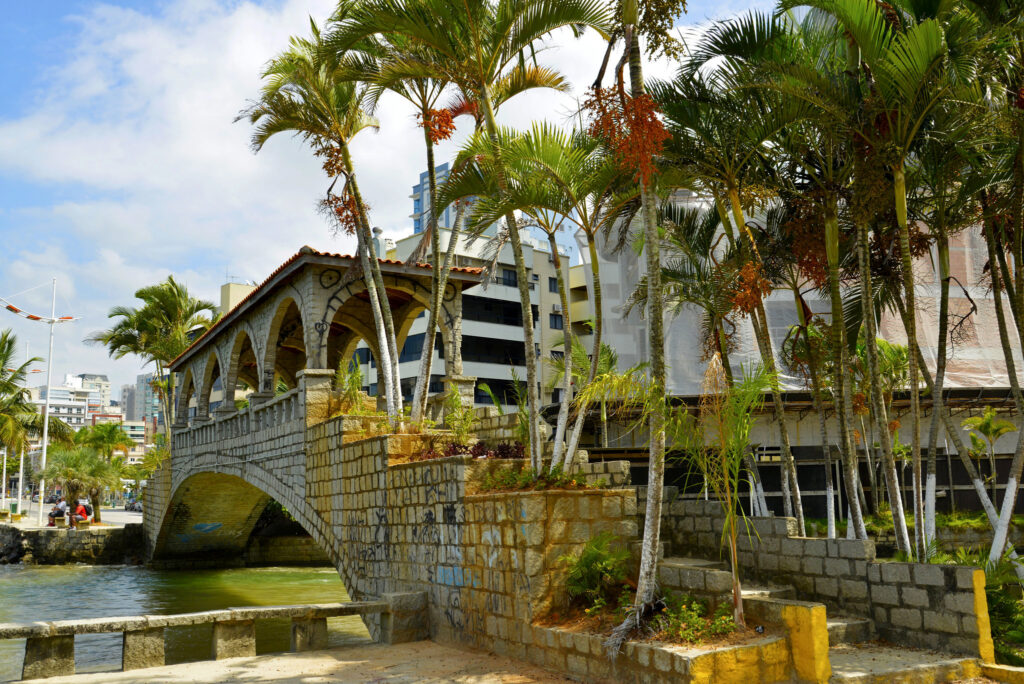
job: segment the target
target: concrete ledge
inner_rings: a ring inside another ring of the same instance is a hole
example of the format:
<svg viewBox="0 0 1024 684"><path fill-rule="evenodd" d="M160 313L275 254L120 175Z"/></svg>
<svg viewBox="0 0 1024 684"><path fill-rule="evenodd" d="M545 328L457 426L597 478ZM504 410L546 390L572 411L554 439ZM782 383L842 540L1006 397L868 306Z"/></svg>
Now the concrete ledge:
<svg viewBox="0 0 1024 684"><path fill-rule="evenodd" d="M253 620L214 621L212 648L212 659L219 660L229 658L255 656L256 652L255 643L255 628Z"/></svg>
<svg viewBox="0 0 1024 684"><path fill-rule="evenodd" d="M981 674L988 678L1004 684L1024 684L1024 668L997 664L983 663L981 666Z"/></svg>
<svg viewBox="0 0 1024 684"><path fill-rule="evenodd" d="M26 640L23 664L22 679L37 679L74 674L75 670L74 645L74 635L69 635L44 637L31 637Z"/></svg>

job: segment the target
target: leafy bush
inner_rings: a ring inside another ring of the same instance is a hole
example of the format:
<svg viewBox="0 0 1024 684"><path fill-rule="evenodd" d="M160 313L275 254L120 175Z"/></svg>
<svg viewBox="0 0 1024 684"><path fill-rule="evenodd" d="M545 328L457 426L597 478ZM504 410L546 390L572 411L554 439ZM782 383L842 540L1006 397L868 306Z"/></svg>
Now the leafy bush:
<svg viewBox="0 0 1024 684"><path fill-rule="evenodd" d="M608 532L602 532L586 543L578 555L566 555L559 558L559 562L565 564L567 570L566 579L566 589L571 600L587 608L594 608L599 604L603 607L612 596L620 591L627 574L627 565L630 555L628 551L617 544L618 538Z"/></svg>
<svg viewBox="0 0 1024 684"><path fill-rule="evenodd" d="M445 425L452 433L455 442L461 445L466 445L470 435L474 419L474 411L472 406L464 406L461 399L457 386L450 384L444 402Z"/></svg>
<svg viewBox="0 0 1024 684"><path fill-rule="evenodd" d="M525 468L517 470L503 468L492 473L486 473L480 486L480 491L509 491L563 489L580 489L593 488L584 481L577 480L560 469L537 471L532 468Z"/></svg>
<svg viewBox="0 0 1024 684"><path fill-rule="evenodd" d="M664 634L667 640L691 643L699 643L709 638L728 634L736 630L736 624L732 615L732 605L727 602L721 602L713 613L709 613L707 604L688 595L671 595L665 599L666 608L656 619L655 628Z"/></svg>

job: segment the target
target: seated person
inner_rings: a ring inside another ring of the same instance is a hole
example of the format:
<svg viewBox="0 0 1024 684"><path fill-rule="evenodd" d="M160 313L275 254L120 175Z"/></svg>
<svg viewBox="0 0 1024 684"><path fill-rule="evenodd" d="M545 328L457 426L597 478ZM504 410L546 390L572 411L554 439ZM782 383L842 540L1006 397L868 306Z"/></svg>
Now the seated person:
<svg viewBox="0 0 1024 684"><path fill-rule="evenodd" d="M89 516L87 510L83 504L79 502L75 510L72 518L75 523L82 521L87 521Z"/></svg>
<svg viewBox="0 0 1024 684"><path fill-rule="evenodd" d="M49 521L48 526L51 527L55 526L55 518L63 518L65 514L64 510L60 507L59 503L55 503L48 515Z"/></svg>

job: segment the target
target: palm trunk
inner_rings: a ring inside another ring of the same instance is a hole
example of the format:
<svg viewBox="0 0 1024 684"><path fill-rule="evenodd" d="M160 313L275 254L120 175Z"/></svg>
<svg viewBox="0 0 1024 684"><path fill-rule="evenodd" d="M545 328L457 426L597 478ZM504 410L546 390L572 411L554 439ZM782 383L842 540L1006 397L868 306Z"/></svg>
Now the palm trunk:
<svg viewBox="0 0 1024 684"><path fill-rule="evenodd" d="M538 388L537 356L535 350L533 314L529 291L529 285L521 240L514 215L509 213L505 217L515 263L523 322L527 390L529 449L531 467L538 473L543 467L539 425L540 418ZM497 125L489 88L485 83L482 89L482 97L485 123L489 137L494 147L495 165L498 176L497 181L500 187L506 185L498 142Z"/></svg>
<svg viewBox="0 0 1024 684"><path fill-rule="evenodd" d="M101 497L102 489L92 488L89 491L89 496L93 509L93 521L96 523L102 523L101 514ZM42 495L40 498L40 505L42 505Z"/></svg>
<svg viewBox="0 0 1024 684"><path fill-rule="evenodd" d="M903 500L899 485L885 404L882 392L878 360L876 328L872 276L870 272L868 230L866 224L860 220L857 224L858 250L858 265L861 281L861 299L863 323L865 327L865 347L868 365L868 373L871 401L882 449L883 466L894 524L898 550L909 556L912 551L903 508Z"/></svg>
<svg viewBox="0 0 1024 684"><path fill-rule="evenodd" d="M648 492L645 516L645 525L635 607L637 620L643 607L652 603L656 599L657 581L657 558L660 545L660 528L664 478L666 431L663 406L659 401L650 415ZM653 397L664 397L666 389L666 368L664 346L664 313L661 270L660 245L654 192L648 182L641 182L642 217L644 228L645 263L648 287L647 298L648 340L650 363L650 390ZM629 69L632 97L639 97L645 94L639 40L630 26L626 33L629 40Z"/></svg>
<svg viewBox="0 0 1024 684"><path fill-rule="evenodd" d="M593 382L596 377L599 365L603 326L602 295L598 258L595 236L591 230L586 231L593 283L594 329L594 339L591 357L591 363L587 383ZM574 426L567 447L568 454L574 454L578 445L586 415L586 406L577 406L577 414ZM607 432L607 418L605 401L601 401L601 442L604 447L608 447Z"/></svg>
<svg viewBox="0 0 1024 684"><path fill-rule="evenodd" d="M791 512L787 510L787 515L796 515L799 529L803 530L805 524L798 478L787 427L785 421L785 410L778 382L775 362L766 313L763 306L763 302L759 302L756 310L751 318L762 361L772 378L771 386L774 414L780 436L780 444L785 472L782 478L784 499L788 508L792 496ZM740 244L744 242L745 221L740 203L738 191L734 188L729 188L729 198ZM790 492L785 492L787 479L789 482Z"/></svg>
<svg viewBox="0 0 1024 684"><path fill-rule="evenodd" d="M574 453L567 450L564 441L569 414L569 410L572 388L572 342L571 323L566 284L554 232L549 232L548 238L555 270L563 316L564 371L563 386L564 395L560 404L556 425L551 466L552 470L563 468L574 461Z"/></svg>
<svg viewBox="0 0 1024 684"><path fill-rule="evenodd" d="M390 305L386 300L386 292L380 272L379 263L364 203L355 178L351 157L347 146L342 146L341 149L348 177L349 190L354 197L359 216L357 237L360 243L359 252L371 310L378 336L379 364L378 374L383 376L388 417L394 422L401 418L401 402L400 385L395 382L397 372L397 355L393 350L395 343L393 323L389 326L391 319ZM382 292L385 302L381 301Z"/></svg>
<svg viewBox="0 0 1024 684"><path fill-rule="evenodd" d="M924 556L922 529L924 518L922 488L922 463L920 443L920 414L919 369L917 350L916 298L912 258L910 251L905 178L902 160L893 168L894 176L894 185L903 277L903 285L906 292L906 302L908 310L907 325L908 346L911 351L909 358L909 381L911 424L911 451L914 486L912 491L915 526L916 553L919 558Z"/></svg>
<svg viewBox="0 0 1024 684"><path fill-rule="evenodd" d="M1024 402L1017 377L1008 328L1002 303L1002 287L999 268L996 262L994 228L989 221L986 233L992 283L992 290L1000 340L1012 392L1015 401L1016 417L1020 422L1024 411ZM1018 486L1024 466L1024 430L1019 436L1007 481L999 517L994 529L992 546L990 552L990 561L994 562L1000 560L1007 542L1008 530L1018 494ZM995 471L994 443L990 448L990 459L993 481L992 502L997 502L995 486L996 471Z"/></svg>
<svg viewBox="0 0 1024 684"><path fill-rule="evenodd" d="M926 550L932 545L936 537L936 491L937 469L937 441L939 429L939 414L943 407L943 390L947 349L949 309L949 285L950 271L948 238L944 229L939 228L937 242L940 294L936 367L933 386L930 395L932 399L932 413L929 429L929 441L927 459L927 470L925 488L925 509L924 542Z"/></svg>
<svg viewBox="0 0 1024 684"><path fill-rule="evenodd" d="M421 421L425 411L434 352L434 339L441 302L442 290L440 285L442 268L440 252L440 238L437 220L436 191L436 176L433 143L427 123L427 116L425 112L423 116L428 174L428 186L430 191L428 230L430 234L432 264L430 305L424 341L419 363L419 371L413 397L410 417L413 422Z"/></svg>

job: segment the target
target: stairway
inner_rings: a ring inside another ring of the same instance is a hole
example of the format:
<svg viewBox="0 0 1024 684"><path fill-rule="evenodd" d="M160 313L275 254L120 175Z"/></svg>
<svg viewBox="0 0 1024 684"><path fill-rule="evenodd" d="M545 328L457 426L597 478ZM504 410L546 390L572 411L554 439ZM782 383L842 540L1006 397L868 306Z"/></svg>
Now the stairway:
<svg viewBox="0 0 1024 684"><path fill-rule="evenodd" d="M872 641L875 637L874 626L871 620L859 617L832 615L826 621L829 644L829 657L832 667L831 682L846 684L889 684L893 682L912 684L928 684L963 680L980 676L980 665L978 659L882 644ZM723 597L731 591L731 576L725 563L697 558L667 556L659 564L659 578L663 591L685 593L704 598ZM792 586L769 586L746 582L741 586L744 599L796 599L796 592Z"/></svg>

